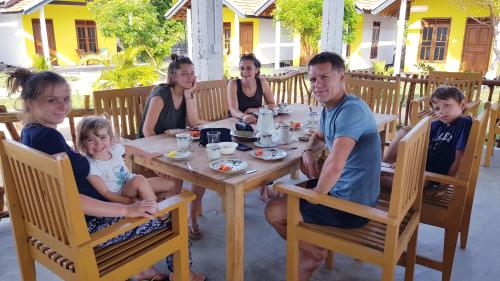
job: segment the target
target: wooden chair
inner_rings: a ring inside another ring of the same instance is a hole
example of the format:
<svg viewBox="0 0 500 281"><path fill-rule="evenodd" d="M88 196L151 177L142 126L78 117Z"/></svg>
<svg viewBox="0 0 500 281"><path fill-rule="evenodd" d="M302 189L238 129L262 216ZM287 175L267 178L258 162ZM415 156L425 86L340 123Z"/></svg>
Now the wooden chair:
<svg viewBox="0 0 500 281"><path fill-rule="evenodd" d="M131 88L96 91L93 92L95 113L99 115L106 114L112 125L116 134L127 139L133 139L137 138L141 123L143 111L147 100L154 86L144 86Z"/></svg>
<svg viewBox="0 0 500 281"><path fill-rule="evenodd" d="M173 252L176 280L189 280L189 274L187 220L187 204L194 199L194 194L187 192L183 192L160 203L162 209L156 216L162 216L170 211L172 215L172 228L160 230L100 249L96 248L100 244L148 221L146 218L126 218L115 224L97 232L89 234L80 201L70 161L66 154L48 155L11 140L5 140L4 134L0 131L0 151L2 166L10 208L13 229L21 273L23 280L36 280L34 261L37 261L65 280L123 280L151 266Z"/></svg>
<svg viewBox="0 0 500 281"><path fill-rule="evenodd" d="M496 136L500 134L500 123L499 104L497 103L491 106L491 107L488 136L487 141L486 156L485 154L484 164L486 167L490 167L491 162L491 158L493 155L493 149L495 144L496 138Z"/></svg>
<svg viewBox="0 0 500 281"><path fill-rule="evenodd" d="M461 248L465 249L467 241L468 231L476 185L479 172L480 161L482 152L490 106L488 102L483 112L479 115L478 119L474 119L461 163L458 171L456 177L452 177L428 172L425 173L425 180L440 183L444 183L449 185L444 195L437 197L424 195L422 202L422 210L421 223L443 228L445 233L444 238L443 253L442 260L438 261L422 256L417 256L417 263L434 269L442 272L442 281L450 281L459 231L461 235ZM384 173L391 173L390 169L384 168Z"/></svg>
<svg viewBox="0 0 500 281"><path fill-rule="evenodd" d="M429 74L428 81L425 93L425 96L412 100L410 104L410 125L416 124L424 116L433 116L433 111L430 102L430 97L435 89L440 86L455 86L465 93L466 110L465 115L469 114L476 117L479 109L482 80L482 73L445 72L435 71Z"/></svg>
<svg viewBox="0 0 500 281"><path fill-rule="evenodd" d="M382 275L382 280L393 280L394 270L397 262L404 251L408 250L406 265L405 280L413 280L417 235L421 209L422 190L430 124L429 119L425 118L403 138L398 148L398 156L394 181L390 201L379 199L376 206L372 207L344 200L299 187L280 183L274 185L279 191L287 194L287 281L298 280L297 271L299 263L299 240L319 246L335 252L342 253L367 262L379 265L383 268ZM355 229L346 229L308 224L299 221L299 202L300 198L316 204L320 204L366 218L370 220L368 224L361 228Z"/></svg>
<svg viewBox="0 0 500 281"><path fill-rule="evenodd" d="M197 83L197 87L193 94L195 99L196 106L198 113L200 119L208 121L215 121L227 118L229 115L229 107L227 99L227 90L228 80L214 80L212 81L205 81Z"/></svg>
<svg viewBox="0 0 500 281"><path fill-rule="evenodd" d="M348 93L359 97L365 101L373 112L377 113L386 114L399 115L399 103L400 83L400 79L398 78L394 81L366 80L346 77L346 89ZM393 139L396 133L397 120L388 124L386 138L389 141Z"/></svg>

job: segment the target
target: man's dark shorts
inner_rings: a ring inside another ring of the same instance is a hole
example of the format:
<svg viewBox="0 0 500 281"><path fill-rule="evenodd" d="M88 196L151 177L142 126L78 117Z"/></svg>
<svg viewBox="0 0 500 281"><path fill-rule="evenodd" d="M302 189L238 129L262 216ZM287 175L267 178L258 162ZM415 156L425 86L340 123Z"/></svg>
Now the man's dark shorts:
<svg viewBox="0 0 500 281"><path fill-rule="evenodd" d="M300 199L300 211L305 223L307 223L345 228L356 228L364 226L368 221L368 219L351 214L332 208L327 207L319 204L313 204L305 200ZM306 188L311 189L317 185L318 179L313 179L306 182L305 185L300 185Z"/></svg>

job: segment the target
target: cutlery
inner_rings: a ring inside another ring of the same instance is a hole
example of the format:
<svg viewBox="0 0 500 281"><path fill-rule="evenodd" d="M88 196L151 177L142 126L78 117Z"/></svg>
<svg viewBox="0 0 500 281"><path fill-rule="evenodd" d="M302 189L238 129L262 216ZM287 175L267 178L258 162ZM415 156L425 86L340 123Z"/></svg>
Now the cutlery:
<svg viewBox="0 0 500 281"><path fill-rule="evenodd" d="M193 171L191 164L188 162L184 162L185 165L186 163L186 165L190 171Z"/></svg>
<svg viewBox="0 0 500 281"><path fill-rule="evenodd" d="M221 180L226 180L226 179L241 175L253 173L258 171L255 168L254 170L250 170L243 172L231 174L224 176L218 179Z"/></svg>
<svg viewBox="0 0 500 281"><path fill-rule="evenodd" d="M291 147L283 148L282 150L286 151L293 150L298 148L296 145L295 147Z"/></svg>

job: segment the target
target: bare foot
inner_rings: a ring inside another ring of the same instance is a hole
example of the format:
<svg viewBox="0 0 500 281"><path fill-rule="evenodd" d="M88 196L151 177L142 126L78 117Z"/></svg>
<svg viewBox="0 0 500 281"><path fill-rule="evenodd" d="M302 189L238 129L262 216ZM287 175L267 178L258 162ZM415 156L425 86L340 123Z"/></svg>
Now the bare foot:
<svg viewBox="0 0 500 281"><path fill-rule="evenodd" d="M148 268L148 269L134 276L135 279L138 280L166 280L168 276L167 274L161 273L152 268Z"/></svg>
<svg viewBox="0 0 500 281"><path fill-rule="evenodd" d="M280 193L276 191L273 189L269 188L269 186L263 186L262 188L261 186L260 192L259 199L264 202L266 203L271 199L279 197Z"/></svg>
<svg viewBox="0 0 500 281"><path fill-rule="evenodd" d="M197 273L192 271L190 271L190 281L203 281L207 278L206 277L205 275L201 273ZM174 280L174 273L170 273L169 275L169 279L172 280Z"/></svg>
<svg viewBox="0 0 500 281"><path fill-rule="evenodd" d="M302 281L308 281L319 266L323 263L325 257L321 258L315 258L307 252L301 250L300 252L299 261L299 280Z"/></svg>

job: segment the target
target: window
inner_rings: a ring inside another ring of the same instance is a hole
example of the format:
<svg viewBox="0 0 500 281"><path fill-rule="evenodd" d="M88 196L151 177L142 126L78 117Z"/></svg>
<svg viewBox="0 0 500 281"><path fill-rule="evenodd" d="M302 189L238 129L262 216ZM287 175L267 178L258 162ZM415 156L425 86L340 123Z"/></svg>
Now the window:
<svg viewBox="0 0 500 281"><path fill-rule="evenodd" d="M446 55L448 44L448 39L449 37L451 20L449 19L435 18L437 19L422 19L422 27L418 58L419 61L432 62L444 62L446 59Z"/></svg>
<svg viewBox="0 0 500 281"><path fill-rule="evenodd" d="M77 43L78 49L82 50L86 53L97 53L98 49L97 38L96 25L94 21L77 20L75 21L77 36Z"/></svg>
<svg viewBox="0 0 500 281"><path fill-rule="evenodd" d="M225 22L223 24L224 48L224 52L227 56L228 55L230 54L231 40L231 23Z"/></svg>
<svg viewBox="0 0 500 281"><path fill-rule="evenodd" d="M377 58L378 50L378 46L380 31L380 22L373 22L372 33L371 51L370 55L370 59L375 59Z"/></svg>

